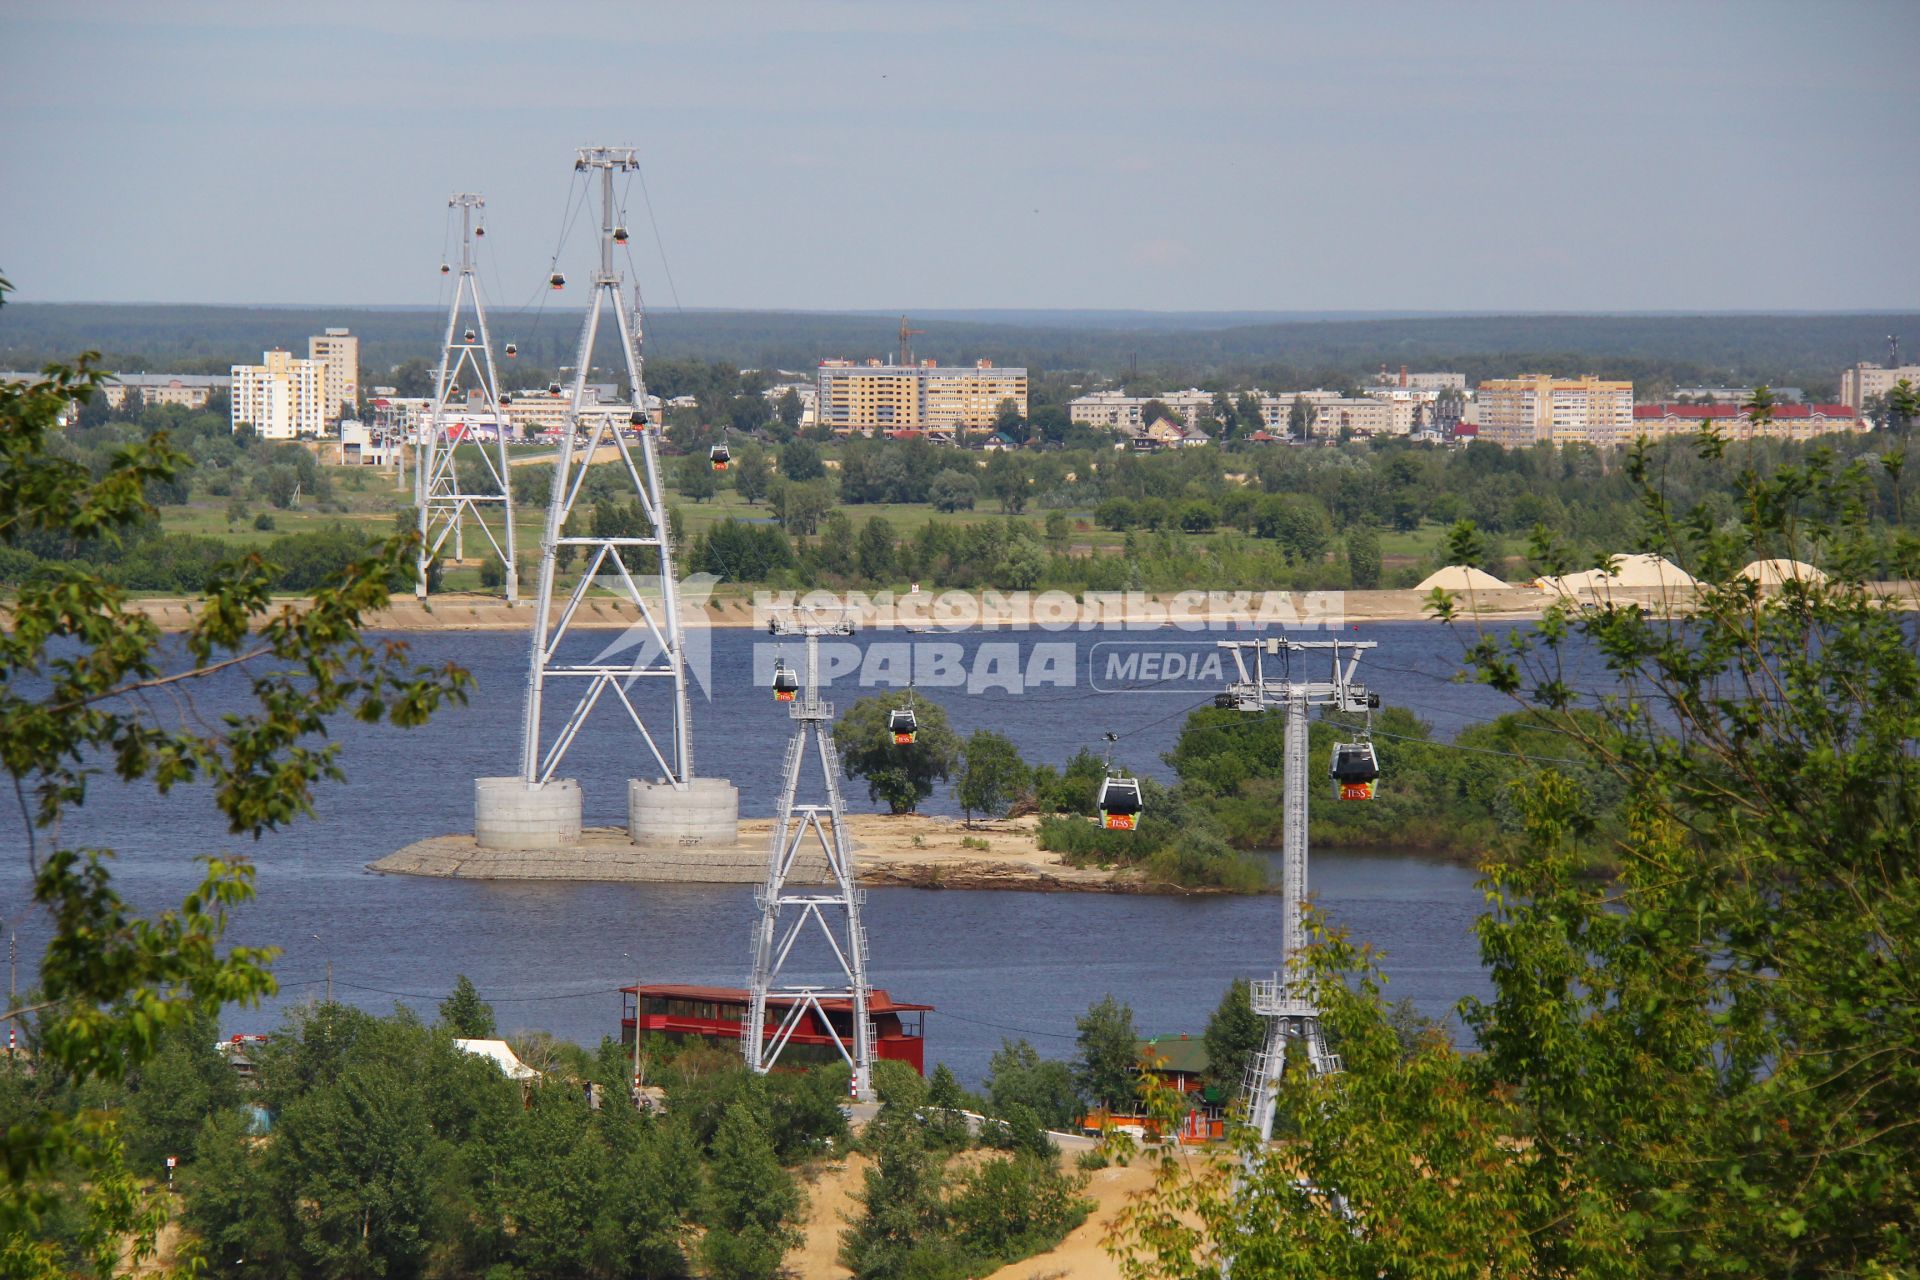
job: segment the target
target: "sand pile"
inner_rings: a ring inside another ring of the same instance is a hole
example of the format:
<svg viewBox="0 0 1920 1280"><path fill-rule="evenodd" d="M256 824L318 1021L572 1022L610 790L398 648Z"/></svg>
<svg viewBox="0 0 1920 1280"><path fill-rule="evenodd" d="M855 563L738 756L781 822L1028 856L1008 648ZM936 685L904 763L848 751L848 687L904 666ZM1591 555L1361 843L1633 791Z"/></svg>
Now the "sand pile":
<svg viewBox="0 0 1920 1280"><path fill-rule="evenodd" d="M1425 593L1437 588L1451 591L1469 591L1506 590L1509 584L1478 568L1461 565L1450 565L1437 571L1417 584L1415 590Z"/></svg>
<svg viewBox="0 0 1920 1280"><path fill-rule="evenodd" d="M1551 594L1567 596L1602 593L1614 588L1630 590L1662 590L1698 587L1698 581L1671 561L1654 554L1615 555L1609 558L1611 572L1597 568L1555 577L1546 577L1540 580L1541 588Z"/></svg>
<svg viewBox="0 0 1920 1280"><path fill-rule="evenodd" d="M1740 570L1738 575L1767 587L1777 587L1790 579L1813 584L1825 582L1827 577L1822 571L1807 563L1789 559L1769 559L1752 562Z"/></svg>

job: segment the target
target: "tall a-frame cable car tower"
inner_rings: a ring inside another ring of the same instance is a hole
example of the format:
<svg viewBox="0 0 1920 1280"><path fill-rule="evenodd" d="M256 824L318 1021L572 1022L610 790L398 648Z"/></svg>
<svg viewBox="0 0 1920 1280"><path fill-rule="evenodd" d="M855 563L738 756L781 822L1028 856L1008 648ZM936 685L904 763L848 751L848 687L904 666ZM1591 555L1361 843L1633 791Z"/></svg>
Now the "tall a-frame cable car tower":
<svg viewBox="0 0 1920 1280"><path fill-rule="evenodd" d="M616 214L614 176L639 170L633 147L590 147L577 150L574 171L599 181L601 210L598 263L576 350L569 408L554 464L544 529L517 776L476 779L475 839L484 848L551 849L580 843L582 796L577 782L556 773L596 706L611 695L640 739L638 758L658 766L654 781L628 780L629 829L636 844L683 847L711 844L731 848L737 840L738 792L722 778L695 779L678 591L657 454L658 425L646 417L639 314L628 314L613 250L628 237ZM615 467L637 502L642 527L631 532L568 532L568 519L580 497L591 462L603 447L612 447ZM589 376L603 317L617 336L628 401L626 420L617 427L605 412L584 417ZM623 643L609 644L571 634L575 617L593 589L603 587L636 618ZM647 681L666 685L666 725L650 728L630 690ZM542 716L551 693L573 706L557 732L548 738ZM562 550L581 559L578 578L555 607ZM613 649L635 648L631 661L613 657ZM623 759L635 754L629 746L613 754Z"/></svg>
<svg viewBox="0 0 1920 1280"><path fill-rule="evenodd" d="M1251 983L1252 1012L1268 1020L1264 1045L1251 1064L1245 1083L1247 1121L1264 1142L1271 1140L1279 1082L1285 1070L1288 1044L1297 1040L1305 1053L1307 1069L1318 1075L1339 1071L1339 1059L1327 1050L1315 1003L1300 987L1301 914L1307 891L1309 709L1328 706L1350 713L1365 713L1378 706L1378 696L1353 679L1362 651L1376 647L1372 641L1298 641L1270 638L1246 641L1219 641L1218 647L1231 652L1238 676L1215 701L1217 708L1259 712L1277 708L1284 711L1283 856L1281 895L1281 968L1276 977ZM1294 657L1323 653L1332 659L1327 678L1316 680L1294 670ZM1268 658L1282 669L1269 675Z"/></svg>
<svg viewBox="0 0 1920 1280"><path fill-rule="evenodd" d="M819 637L852 634L852 622L844 613L830 617L813 610L776 615L770 628L775 635L804 636L807 650L805 685L789 709L796 726L784 760L781 806L770 838L767 880L755 893L760 916L754 932L749 1014L740 1042L750 1070L768 1073L796 1031L810 1024L824 1029L852 1071L852 1094L859 1102L872 1100L874 1035L869 1013L871 995L866 934L860 916L866 892L858 886L839 782L840 764L832 734L833 706L820 697ZM846 981L822 985L782 984L780 976L804 938L812 942L811 956L836 968ZM815 743L829 804L795 804L810 739ZM815 891L797 890L788 883L809 845L816 843L827 864L828 883ZM835 1022L825 1002L846 1011L844 1026ZM769 1034L769 1011L779 1018Z"/></svg>
<svg viewBox="0 0 1920 1280"><path fill-rule="evenodd" d="M415 496L420 544L417 556L415 594L423 600L428 592L428 568L451 538L454 558L464 560L467 525L476 525L505 568L505 600L517 603L519 587L506 442L507 430L485 312L477 282L474 260L475 220L486 204L480 194L461 192L449 197L449 207L460 209L462 228L461 253L427 420L420 431L415 477ZM493 440L481 439L461 422L470 390L479 393L479 409L493 426ZM463 473L458 458L463 441L472 445L466 452L471 461ZM498 532L488 521L485 513L496 507L500 511ZM472 323L462 326L463 303L471 305Z"/></svg>

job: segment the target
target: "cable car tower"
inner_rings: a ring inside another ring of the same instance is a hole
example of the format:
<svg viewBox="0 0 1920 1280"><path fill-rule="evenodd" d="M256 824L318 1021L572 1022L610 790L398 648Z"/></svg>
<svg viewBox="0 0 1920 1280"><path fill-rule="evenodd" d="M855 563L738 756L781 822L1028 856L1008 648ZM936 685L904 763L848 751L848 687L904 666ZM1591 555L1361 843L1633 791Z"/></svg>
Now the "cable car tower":
<svg viewBox="0 0 1920 1280"><path fill-rule="evenodd" d="M462 224L461 254L427 421L421 431L415 470L415 496L420 544L417 556L415 596L426 599L429 565L452 536L454 558L464 560L464 532L469 521L477 525L505 568L505 600L516 604L519 590L506 444L507 424L501 402L486 317L475 272L473 245L476 234L485 234L474 222L486 203L479 194L463 192L449 197L449 207L460 209ZM460 440L448 438L448 431L470 436L470 430L447 420L449 411L466 409L462 375L468 375L481 396L481 407L496 425L494 441L474 440L470 454L480 459L477 475L471 465L463 478L456 457ZM483 514L497 503L501 514L499 536ZM460 326L464 301L471 301L472 325ZM457 406L448 403L454 395L462 396Z"/></svg>
<svg viewBox="0 0 1920 1280"><path fill-rule="evenodd" d="M548 783L594 706L610 689L624 707L667 783L684 792L693 770L677 588L656 451L657 428L646 418L639 314L629 316L614 262L616 220L613 175L639 169L635 149L594 147L578 150L575 170L599 173L602 205L599 262L575 357L570 406L558 449L544 530L522 748L522 777L530 789ZM610 580L641 617L643 652L635 662L563 660L559 651L589 589L600 579ZM566 534L565 529L596 451L608 442L617 450L619 466L637 498L645 529L632 535ZM604 311L609 309L619 338L630 403L629 422L638 434L638 458L625 432L611 428L607 415L596 415L579 463L574 456L593 353ZM635 677L655 677L671 682L671 726L664 744L651 733L625 691ZM542 712L550 680L584 682L575 707L551 742L542 742ZM578 579L556 616L552 615L560 548L584 554ZM634 574L657 575L658 597L650 601Z"/></svg>
<svg viewBox="0 0 1920 1280"><path fill-rule="evenodd" d="M1332 707L1348 713L1366 713L1379 705L1378 696L1353 679L1362 651L1375 647L1374 641L1299 641L1271 638L1217 643L1232 654L1238 678L1215 701L1216 707L1246 711L1284 710L1283 837L1281 971L1275 978L1252 982L1252 1010L1269 1021L1264 1045L1251 1064L1245 1084L1248 1118L1263 1142L1271 1140L1278 1085L1285 1069L1288 1041L1299 1041L1306 1052L1308 1068L1317 1075L1338 1072L1340 1064L1327 1050L1314 1001L1298 992L1301 912L1307 891L1308 777L1309 708ZM1294 657L1323 653L1332 659L1327 678L1317 680L1296 676ZM1336 750L1336 779L1344 789L1350 780L1337 772L1342 767L1352 768ZM1266 670L1272 658L1280 668L1277 679ZM1373 759L1369 740L1365 757Z"/></svg>
<svg viewBox="0 0 1920 1280"><path fill-rule="evenodd" d="M820 698L819 637L852 635L854 625L845 612L804 611L777 614L769 626L771 634L806 638L805 683L797 697L776 677L775 698L790 701L790 715L796 726L785 757L781 807L770 840L767 880L755 893L760 916L754 935L750 1008L741 1043L750 1070L766 1074L796 1031L811 1019L825 1030L852 1071L852 1095L859 1101L872 1100L873 1029L869 1017L868 945L860 916L866 893L857 884L839 783L840 763L831 732L834 707ZM803 936L823 939L846 983L829 987L780 984L781 972ZM831 877L823 891L794 891L786 883L802 850L817 841ZM816 742L828 804L795 804L810 737ZM824 1001L846 1002L850 1014L844 1026L835 1026ZM779 1020L768 1034L769 1003Z"/></svg>

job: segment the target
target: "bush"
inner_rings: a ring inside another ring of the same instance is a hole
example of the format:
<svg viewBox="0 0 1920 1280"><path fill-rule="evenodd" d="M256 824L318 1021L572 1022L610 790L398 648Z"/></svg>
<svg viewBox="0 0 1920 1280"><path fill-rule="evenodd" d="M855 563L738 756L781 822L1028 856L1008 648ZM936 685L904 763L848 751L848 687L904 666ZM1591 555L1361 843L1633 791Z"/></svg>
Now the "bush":
<svg viewBox="0 0 1920 1280"><path fill-rule="evenodd" d="M252 523L255 530L269 533L275 529L276 523L274 516L267 512L262 512L255 517Z"/></svg>

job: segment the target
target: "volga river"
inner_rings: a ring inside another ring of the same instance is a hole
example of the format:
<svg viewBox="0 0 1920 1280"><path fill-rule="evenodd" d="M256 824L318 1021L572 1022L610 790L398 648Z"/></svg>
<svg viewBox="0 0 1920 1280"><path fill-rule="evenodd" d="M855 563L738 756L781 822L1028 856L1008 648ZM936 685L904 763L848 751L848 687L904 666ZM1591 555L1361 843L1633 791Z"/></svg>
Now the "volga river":
<svg viewBox="0 0 1920 1280"><path fill-rule="evenodd" d="M249 852L259 863L259 898L238 916L231 940L280 946L281 997L260 1009L229 1009L225 1031L270 1031L284 1006L316 994L332 961L336 998L377 1011L402 1003L429 1015L460 972L474 979L507 1030L540 1028L590 1044L617 1030L618 985L639 979L745 985L753 901L748 886L483 883L372 875L363 865L421 837L471 829L471 779L515 772L528 642L524 635L439 633L408 637L419 659L459 661L478 681L470 702L413 731L340 723L346 783L322 790L318 817L255 844L228 835L200 793L157 799L150 790L100 783L62 839L117 848L121 890L142 906L179 901L203 852ZM1278 900L873 889L867 904L874 980L899 998L937 1005L927 1021L928 1057L977 1082L1003 1036L1026 1036L1044 1053L1071 1054L1074 1017L1109 991L1131 1004L1144 1034L1198 1033L1230 978L1271 972L1278 958ZM1096 651L1101 635L1009 632L933 636L872 632L842 643L833 695L844 707L912 646L920 697L941 702L961 735L986 726L1011 736L1029 760L1057 763L1111 731L1119 736L1118 760L1158 777L1184 716L1219 681L1200 665L1215 636L1127 634L1125 643L1170 641L1174 655L1127 667ZM1486 990L1470 926L1483 905L1472 870L1413 856L1314 852L1311 890L1337 921L1385 950L1390 993L1442 1018L1460 997ZM790 722L764 685L776 657L797 663L802 650L748 630L715 630L692 657L707 676L693 703L696 772L728 776L741 788L743 817L768 814ZM1487 688L1456 681L1462 639L1434 623L1399 623L1340 633L1379 642L1359 671L1386 703L1415 710L1443 737L1511 708ZM625 778L657 773L616 708L601 707L563 769L582 781L588 824L624 822ZM30 909L23 833L17 811L4 817L9 863L0 881L7 925L19 931L24 985L46 936ZM212 721L239 686L207 688L182 711ZM641 710L664 705L658 684L639 690ZM857 782L847 792L855 812L874 809ZM1075 645L1064 665L1039 645ZM1391 786L1392 743L1381 743L1386 785ZM1011 690L1030 674L1052 682ZM944 793L929 808L955 812ZM549 706L556 727L567 707Z"/></svg>

